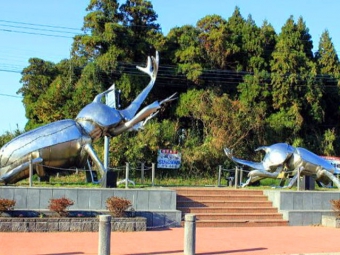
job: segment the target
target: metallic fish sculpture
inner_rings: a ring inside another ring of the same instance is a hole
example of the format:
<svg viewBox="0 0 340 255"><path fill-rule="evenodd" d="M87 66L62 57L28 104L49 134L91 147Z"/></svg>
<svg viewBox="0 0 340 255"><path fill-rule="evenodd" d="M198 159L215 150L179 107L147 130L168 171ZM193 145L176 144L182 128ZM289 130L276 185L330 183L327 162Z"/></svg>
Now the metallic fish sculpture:
<svg viewBox="0 0 340 255"><path fill-rule="evenodd" d="M331 163L319 156L306 149L299 147L294 147L285 143L278 143L270 146L263 146L256 149L255 151L263 150L266 154L261 162L254 162L236 158L233 155L232 150L225 148L224 151L228 158L239 165L246 166L252 169L248 175L248 180L241 186L244 187L261 179L268 178L277 178L281 172L285 176L293 176L287 187L290 188L294 185L299 176L298 171L300 171L300 176L310 176L314 177L317 183L322 186L326 186L332 181L340 190L340 182L334 174L340 174L340 173Z"/></svg>
<svg viewBox="0 0 340 255"><path fill-rule="evenodd" d="M126 131L137 130L143 127L147 121L156 115L161 107L165 104L175 99L174 94L160 102L156 101L137 112L153 87L157 76L159 64L159 56L157 51L156 56L148 57L146 67L138 67L136 68L150 76L150 82L126 109L119 110L109 106L101 102L102 97L114 89L111 87L106 91L97 95L92 102L84 107L79 113L75 119L67 119L54 122L22 134L4 145L0 150L0 182L7 184L12 184L29 177L29 167L31 163L34 164L34 170L39 177L47 177L61 171L61 168L80 168L86 166L90 159L100 172L102 177L101 182L105 180L106 170L92 146L92 141L98 138L105 136L114 137Z"/></svg>

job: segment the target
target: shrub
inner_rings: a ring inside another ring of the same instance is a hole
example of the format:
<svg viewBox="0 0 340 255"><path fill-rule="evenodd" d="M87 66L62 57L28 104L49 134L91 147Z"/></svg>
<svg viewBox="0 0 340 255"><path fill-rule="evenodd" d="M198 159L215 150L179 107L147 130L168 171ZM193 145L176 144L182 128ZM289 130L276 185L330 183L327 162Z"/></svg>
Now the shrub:
<svg viewBox="0 0 340 255"><path fill-rule="evenodd" d="M16 203L16 201L15 200L7 199L0 198L0 216L1 216L3 212L13 210Z"/></svg>
<svg viewBox="0 0 340 255"><path fill-rule="evenodd" d="M333 200L330 200L332 207L332 208L334 212L337 217L340 217L340 199L334 200L336 199L331 199Z"/></svg>
<svg viewBox="0 0 340 255"><path fill-rule="evenodd" d="M113 196L114 197L109 197L106 201L106 207L109 211L112 216L115 217L122 217L126 216L125 212L128 208L132 206L131 202L128 200L127 199Z"/></svg>
<svg viewBox="0 0 340 255"><path fill-rule="evenodd" d="M51 199L49 200L49 204L48 209L51 211L55 212L61 217L66 216L68 215L67 208L72 205L74 204L74 202L68 198L62 197L63 198Z"/></svg>

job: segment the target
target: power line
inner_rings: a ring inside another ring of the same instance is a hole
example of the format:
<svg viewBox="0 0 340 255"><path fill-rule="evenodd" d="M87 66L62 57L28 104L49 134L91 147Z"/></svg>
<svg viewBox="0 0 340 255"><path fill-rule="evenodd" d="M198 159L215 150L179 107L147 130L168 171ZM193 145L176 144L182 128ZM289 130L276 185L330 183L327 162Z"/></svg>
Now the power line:
<svg viewBox="0 0 340 255"><path fill-rule="evenodd" d="M13 70L8 69L0 69L0 72L11 72L16 73L20 73L22 72L18 70L14 70L12 69Z"/></svg>
<svg viewBox="0 0 340 255"><path fill-rule="evenodd" d="M28 34L34 35L45 36L53 37L66 38L72 38L74 37L66 36L58 35L46 34L40 33L30 32L20 31L14 30L4 29L0 29L0 31L7 32L17 33Z"/></svg>
<svg viewBox="0 0 340 255"><path fill-rule="evenodd" d="M57 26L48 25L38 24L30 23L20 22L4 20L0 20L0 24L1 22L8 23L19 24L35 26L45 27L54 28L62 29L71 30L79 31L79 29L67 27Z"/></svg>
<svg viewBox="0 0 340 255"><path fill-rule="evenodd" d="M19 98L22 99L23 97L22 96L18 96L6 94L0 93L0 96L11 97L15 98Z"/></svg>
<svg viewBox="0 0 340 255"><path fill-rule="evenodd" d="M81 29L72 28L68 27L56 26L39 24L20 22L4 20L0 20L0 27L2 27L0 31L6 32L17 33L28 34L40 36L46 36L64 38L74 38L66 35L67 34L71 34L74 36L78 34L84 34L81 30ZM49 32L47 33L39 33L35 31L40 31Z"/></svg>
<svg viewBox="0 0 340 255"><path fill-rule="evenodd" d="M44 31L56 33L64 33L76 35L77 33L65 31L57 30L45 29L29 27L16 26L10 25L4 25L0 24L1 27L7 27L23 29L33 30Z"/></svg>

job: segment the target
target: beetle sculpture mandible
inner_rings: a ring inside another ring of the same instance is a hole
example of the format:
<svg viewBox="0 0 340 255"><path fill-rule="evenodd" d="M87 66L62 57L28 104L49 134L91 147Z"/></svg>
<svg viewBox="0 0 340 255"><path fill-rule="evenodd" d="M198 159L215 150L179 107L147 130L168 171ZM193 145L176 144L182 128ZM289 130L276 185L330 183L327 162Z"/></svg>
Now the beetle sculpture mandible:
<svg viewBox="0 0 340 255"><path fill-rule="evenodd" d="M34 163L34 169L38 176L44 177L55 174L57 168L58 172L62 172L59 168L82 167L86 166L90 158L101 174L102 177L101 182L105 182L106 170L92 146L92 141L104 136L116 136L126 131L137 130L143 127L147 121L156 115L161 107L165 104L173 100L176 93L160 102L156 101L137 112L152 88L155 82L158 70L159 62L158 52L156 52L156 57L147 57L147 67L136 67L151 77L150 82L126 109L119 110L104 104L101 100L103 96L113 90L112 87L106 91L97 95L91 103L87 105L80 111L75 120L69 119L57 121L27 132L15 138L3 146L0 151L0 182L7 184L12 184L29 177L29 170L30 162Z"/></svg>
<svg viewBox="0 0 340 255"><path fill-rule="evenodd" d="M314 177L317 183L323 186L327 186L332 181L340 190L340 182L334 174L340 174L340 173L331 163L310 151L304 148L298 147L294 147L285 143L278 143L270 146L263 146L256 149L255 151L263 150L266 154L261 162L254 162L236 158L233 155L232 150L225 148L224 151L228 158L239 165L246 166L252 169L248 174L248 180L241 186L244 187L252 183L265 178L277 178L282 171L284 176L293 176L287 187L290 188L294 185L298 177L303 175Z"/></svg>

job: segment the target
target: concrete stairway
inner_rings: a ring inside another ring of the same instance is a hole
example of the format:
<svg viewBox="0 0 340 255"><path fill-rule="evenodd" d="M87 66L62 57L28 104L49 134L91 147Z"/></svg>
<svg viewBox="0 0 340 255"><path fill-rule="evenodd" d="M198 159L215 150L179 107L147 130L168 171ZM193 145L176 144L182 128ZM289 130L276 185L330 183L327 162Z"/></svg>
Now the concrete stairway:
<svg viewBox="0 0 340 255"><path fill-rule="evenodd" d="M229 189L223 188L176 188L177 198L177 210L182 211L183 221L184 219L184 214L191 213L196 215L196 227L246 227L269 226L288 226L288 221L283 219L282 214L278 213L278 209L274 208L272 204L264 194L262 190Z"/></svg>

